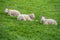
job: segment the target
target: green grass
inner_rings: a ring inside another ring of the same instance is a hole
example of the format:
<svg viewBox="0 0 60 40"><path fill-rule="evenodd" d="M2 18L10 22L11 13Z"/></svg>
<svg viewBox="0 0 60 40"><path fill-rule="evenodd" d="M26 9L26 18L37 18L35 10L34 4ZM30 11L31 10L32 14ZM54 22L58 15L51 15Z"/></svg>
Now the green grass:
<svg viewBox="0 0 60 40"><path fill-rule="evenodd" d="M0 0L0 40L60 40L60 0ZM28 14L34 12L36 16L37 17L33 20L35 21L30 22L32 21L20 21L15 18L17 17L11 17L5 14L4 11L4 9L7 7L11 9L15 9L19 11L24 14ZM53 25L44 25L39 23L40 19L41 18L38 18L42 16L46 16L48 18L52 18L56 20L58 24L57 26ZM39 21L36 21L37 20Z"/></svg>

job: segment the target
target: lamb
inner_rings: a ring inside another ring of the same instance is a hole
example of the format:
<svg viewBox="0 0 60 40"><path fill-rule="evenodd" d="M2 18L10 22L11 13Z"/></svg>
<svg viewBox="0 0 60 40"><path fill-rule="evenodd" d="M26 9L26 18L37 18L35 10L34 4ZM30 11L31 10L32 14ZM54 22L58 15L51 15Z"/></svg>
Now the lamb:
<svg viewBox="0 0 60 40"><path fill-rule="evenodd" d="M24 20L24 21L28 20L32 21L32 20L29 16L29 15L24 14L20 14L17 18L17 20Z"/></svg>
<svg viewBox="0 0 60 40"><path fill-rule="evenodd" d="M11 16L16 16L20 15L20 12L16 10L12 10L7 8L5 9L5 13Z"/></svg>
<svg viewBox="0 0 60 40"><path fill-rule="evenodd" d="M33 21L32 19L36 18L35 17L34 13L30 13L32 14L20 14L17 18L17 20L24 20L24 21L28 20Z"/></svg>
<svg viewBox="0 0 60 40"><path fill-rule="evenodd" d="M42 16L41 19L41 21L40 22L47 25L50 24L58 25L57 24L57 22L53 19L46 19L46 18Z"/></svg>

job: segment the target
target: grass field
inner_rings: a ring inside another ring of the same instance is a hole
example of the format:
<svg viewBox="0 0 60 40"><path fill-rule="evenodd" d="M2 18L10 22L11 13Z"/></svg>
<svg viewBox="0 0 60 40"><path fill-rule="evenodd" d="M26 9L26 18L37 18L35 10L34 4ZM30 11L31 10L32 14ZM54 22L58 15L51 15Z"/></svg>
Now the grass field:
<svg viewBox="0 0 60 40"><path fill-rule="evenodd" d="M60 40L60 0L0 0L0 40ZM7 7L11 9L15 9L19 11L24 14L28 14L34 12L36 16L37 17L33 20L35 21L20 21L15 18L17 17L11 17L5 14L4 11L4 9ZM53 25L44 25L39 23L41 15L42 16L46 16L48 18L52 18L56 20L58 24L57 26ZM37 20L39 21L36 21Z"/></svg>

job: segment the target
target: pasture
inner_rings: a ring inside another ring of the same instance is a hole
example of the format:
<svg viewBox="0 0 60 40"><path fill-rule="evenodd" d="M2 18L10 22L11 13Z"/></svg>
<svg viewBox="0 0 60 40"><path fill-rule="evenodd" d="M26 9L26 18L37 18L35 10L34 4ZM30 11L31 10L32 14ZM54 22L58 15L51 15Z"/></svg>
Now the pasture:
<svg viewBox="0 0 60 40"><path fill-rule="evenodd" d="M0 0L0 40L60 40L60 0ZM5 14L4 11L7 6L9 9L14 9L19 11L23 14L28 14L33 12L34 14L35 12L36 19L35 17L34 21L21 21L17 20L17 18L16 17L12 17ZM53 25L44 25L39 23L41 15L42 16L46 16L48 18L52 18L56 20L58 24L57 26Z"/></svg>

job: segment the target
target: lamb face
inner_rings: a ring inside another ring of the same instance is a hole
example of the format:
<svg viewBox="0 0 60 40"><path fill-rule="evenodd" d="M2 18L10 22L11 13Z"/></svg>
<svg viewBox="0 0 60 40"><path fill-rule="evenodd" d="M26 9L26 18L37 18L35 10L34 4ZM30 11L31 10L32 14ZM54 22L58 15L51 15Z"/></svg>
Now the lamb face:
<svg viewBox="0 0 60 40"><path fill-rule="evenodd" d="M9 9L6 8L5 11L5 13L8 13Z"/></svg>
<svg viewBox="0 0 60 40"><path fill-rule="evenodd" d="M41 19L42 20L44 21L45 19L46 18L42 16Z"/></svg>
<svg viewBox="0 0 60 40"><path fill-rule="evenodd" d="M29 18L34 19L35 17L34 13L28 15L31 17Z"/></svg>
<svg viewBox="0 0 60 40"><path fill-rule="evenodd" d="M42 16L40 22L41 23L43 23L45 21L45 17Z"/></svg>

